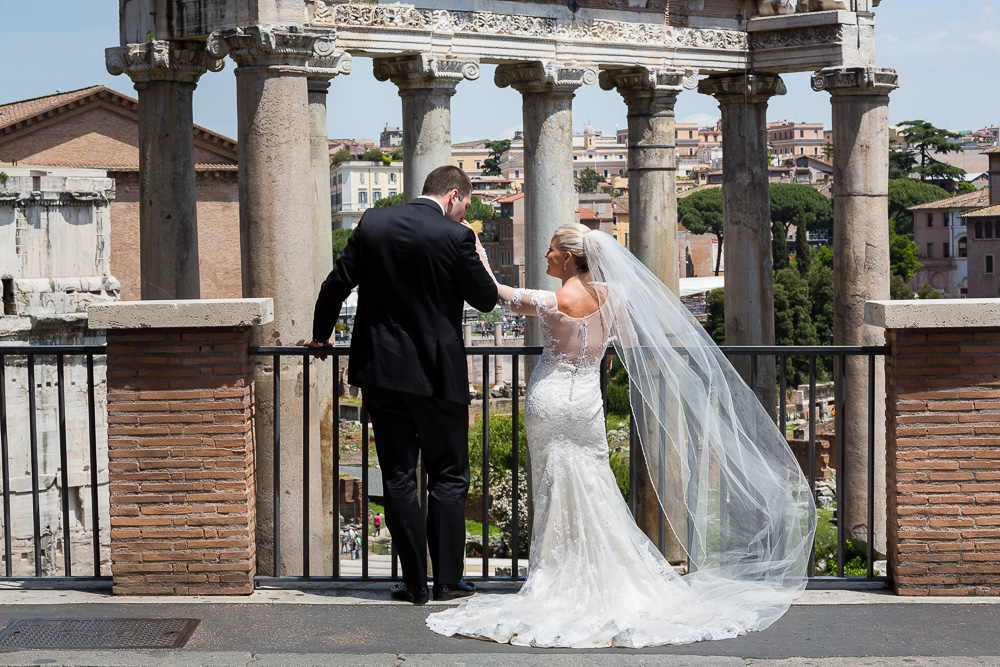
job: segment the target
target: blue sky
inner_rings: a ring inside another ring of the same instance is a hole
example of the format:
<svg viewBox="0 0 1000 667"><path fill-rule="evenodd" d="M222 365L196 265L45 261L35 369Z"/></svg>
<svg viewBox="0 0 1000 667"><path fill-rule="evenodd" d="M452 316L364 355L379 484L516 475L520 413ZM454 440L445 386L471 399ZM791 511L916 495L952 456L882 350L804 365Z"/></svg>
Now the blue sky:
<svg viewBox="0 0 1000 667"><path fill-rule="evenodd" d="M919 118L956 131L1000 124L999 92L992 65L1000 54L1000 0L962 0L943 9L941 0L883 0L877 11L877 53L879 65L898 69L902 87L891 96L890 117L892 123ZM3 34L0 44L0 103L101 83L135 96L126 76L112 77L105 70L103 48L118 44L118 3L112 0L0 0ZM395 85L374 80L369 59L355 57L352 75L335 79L329 94L329 133L331 137L376 138L383 125L398 126L402 120ZM493 86L493 67L484 67L479 81L461 83L452 103L454 141L509 137L520 124L521 102L518 92ZM201 125L236 138L235 83L231 61L221 73L204 75L195 94L195 120ZM784 75L789 93L771 101L768 119L830 123L829 95L811 91L808 74ZM579 132L588 121L609 135L625 123L625 107L619 96L593 85L581 88L574 102L574 124ZM677 105L678 121L708 123L719 117L714 100L692 91L682 94Z"/></svg>

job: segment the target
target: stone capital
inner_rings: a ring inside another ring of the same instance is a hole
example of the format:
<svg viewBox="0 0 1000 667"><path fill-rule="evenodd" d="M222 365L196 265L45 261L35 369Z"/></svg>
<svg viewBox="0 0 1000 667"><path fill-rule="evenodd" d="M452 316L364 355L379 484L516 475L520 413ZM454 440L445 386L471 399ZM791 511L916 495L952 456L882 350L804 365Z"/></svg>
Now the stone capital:
<svg viewBox="0 0 1000 667"><path fill-rule="evenodd" d="M786 87L780 76L767 74L728 74L719 76L712 76L699 82L697 90L701 93L714 96L721 104L751 102L751 103L766 102L769 97L786 94Z"/></svg>
<svg viewBox="0 0 1000 667"><path fill-rule="evenodd" d="M307 30L297 26L286 26L262 24L232 28L214 32L209 36L206 46L210 55L219 58L229 55L241 67L299 67L305 69L310 59L330 57L336 52L334 45L334 34L329 31Z"/></svg>
<svg viewBox="0 0 1000 667"><path fill-rule="evenodd" d="M374 77L380 81L390 81L403 90L418 90L430 88L442 88L449 89L453 92L458 83L464 80L476 80L480 75L480 66L478 61L449 58L426 53L416 55L374 59Z"/></svg>
<svg viewBox="0 0 1000 667"><path fill-rule="evenodd" d="M344 51L337 51L325 56L315 56L307 62L307 72L309 91L326 91L329 87L329 82L337 76L342 74L346 75L351 72L352 64L352 56Z"/></svg>
<svg viewBox="0 0 1000 667"><path fill-rule="evenodd" d="M600 87L605 90L617 90L627 103L636 98L662 98L671 105L676 101L676 97L685 89L691 90L697 86L697 72L662 68L632 67L627 68L601 71L599 78Z"/></svg>
<svg viewBox="0 0 1000 667"><path fill-rule="evenodd" d="M582 85L595 83L598 79L598 71L596 67L581 66L574 63L538 62L540 61L501 65L497 67L494 79L498 87L511 87L523 94L532 93L560 93L572 95Z"/></svg>
<svg viewBox="0 0 1000 667"><path fill-rule="evenodd" d="M898 87L898 74L896 70L889 68L863 67L834 67L822 69L814 73L811 79L812 88L816 91L827 91L834 95L874 95L882 94L886 96Z"/></svg>
<svg viewBox="0 0 1000 667"><path fill-rule="evenodd" d="M202 74L210 70L216 72L223 68L224 60L209 53L202 43L157 40L151 42L132 44L105 49L107 70L113 75L127 74L137 84L158 81L170 81L184 83L196 83Z"/></svg>

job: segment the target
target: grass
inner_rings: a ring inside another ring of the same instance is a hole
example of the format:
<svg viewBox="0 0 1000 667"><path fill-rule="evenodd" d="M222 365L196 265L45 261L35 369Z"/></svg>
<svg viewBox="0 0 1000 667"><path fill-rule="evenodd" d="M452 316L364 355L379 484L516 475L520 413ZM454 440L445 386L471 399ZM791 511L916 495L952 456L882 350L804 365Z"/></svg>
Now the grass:
<svg viewBox="0 0 1000 667"><path fill-rule="evenodd" d="M820 576L837 576L837 528L831 521L834 513L833 509L817 509L817 525L814 552L816 566L815 575ZM844 576L867 576L867 562L866 555L857 550L848 539L845 543L844 564ZM819 569L823 560L827 561L825 568Z"/></svg>

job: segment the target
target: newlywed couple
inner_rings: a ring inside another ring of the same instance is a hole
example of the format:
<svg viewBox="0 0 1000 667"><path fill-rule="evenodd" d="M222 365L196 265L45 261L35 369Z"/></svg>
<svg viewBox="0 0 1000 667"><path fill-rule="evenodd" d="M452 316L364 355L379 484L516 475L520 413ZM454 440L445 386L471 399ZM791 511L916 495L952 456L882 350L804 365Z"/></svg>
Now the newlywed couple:
<svg viewBox="0 0 1000 667"><path fill-rule="evenodd" d="M545 350L528 383L524 408L535 505L527 580L517 595L480 595L427 618L431 630L523 645L555 647L652 646L733 637L771 625L803 589L816 514L809 488L785 440L748 387L676 297L611 236L575 223L557 228L546 253L547 273L563 281L558 292L512 288L496 282L477 237L464 221L472 184L462 170L448 166L435 169L426 179L422 195L404 206L368 210L320 290L309 346L327 345L341 306L354 286L360 286L350 357L350 383L360 385L375 433L386 498L386 522L402 564L402 582L392 587L392 598L422 605L428 598L426 552L434 569L433 599L448 600L474 595L474 585L463 580L466 500L469 485L467 364L461 328L463 301L484 312L500 304L508 310L540 318ZM614 344L628 372L637 441L673 534L687 553L691 571L680 577L634 522L609 466L599 369L609 344ZM419 454L427 471L429 500L426 519L417 501L416 465Z"/></svg>

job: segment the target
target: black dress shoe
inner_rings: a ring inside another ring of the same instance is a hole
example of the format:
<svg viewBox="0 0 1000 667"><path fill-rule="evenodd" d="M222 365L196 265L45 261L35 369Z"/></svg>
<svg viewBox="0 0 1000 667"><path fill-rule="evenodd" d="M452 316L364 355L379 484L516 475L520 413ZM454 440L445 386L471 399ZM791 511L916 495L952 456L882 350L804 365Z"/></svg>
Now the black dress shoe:
<svg viewBox="0 0 1000 667"><path fill-rule="evenodd" d="M401 582L392 586L390 595L392 599L411 603L417 605L424 605L428 600L428 588L424 586L409 585Z"/></svg>
<svg viewBox="0 0 1000 667"><path fill-rule="evenodd" d="M435 584L433 587L434 600L437 601L451 600L470 596L475 593L475 585L464 580L461 580L454 584Z"/></svg>

